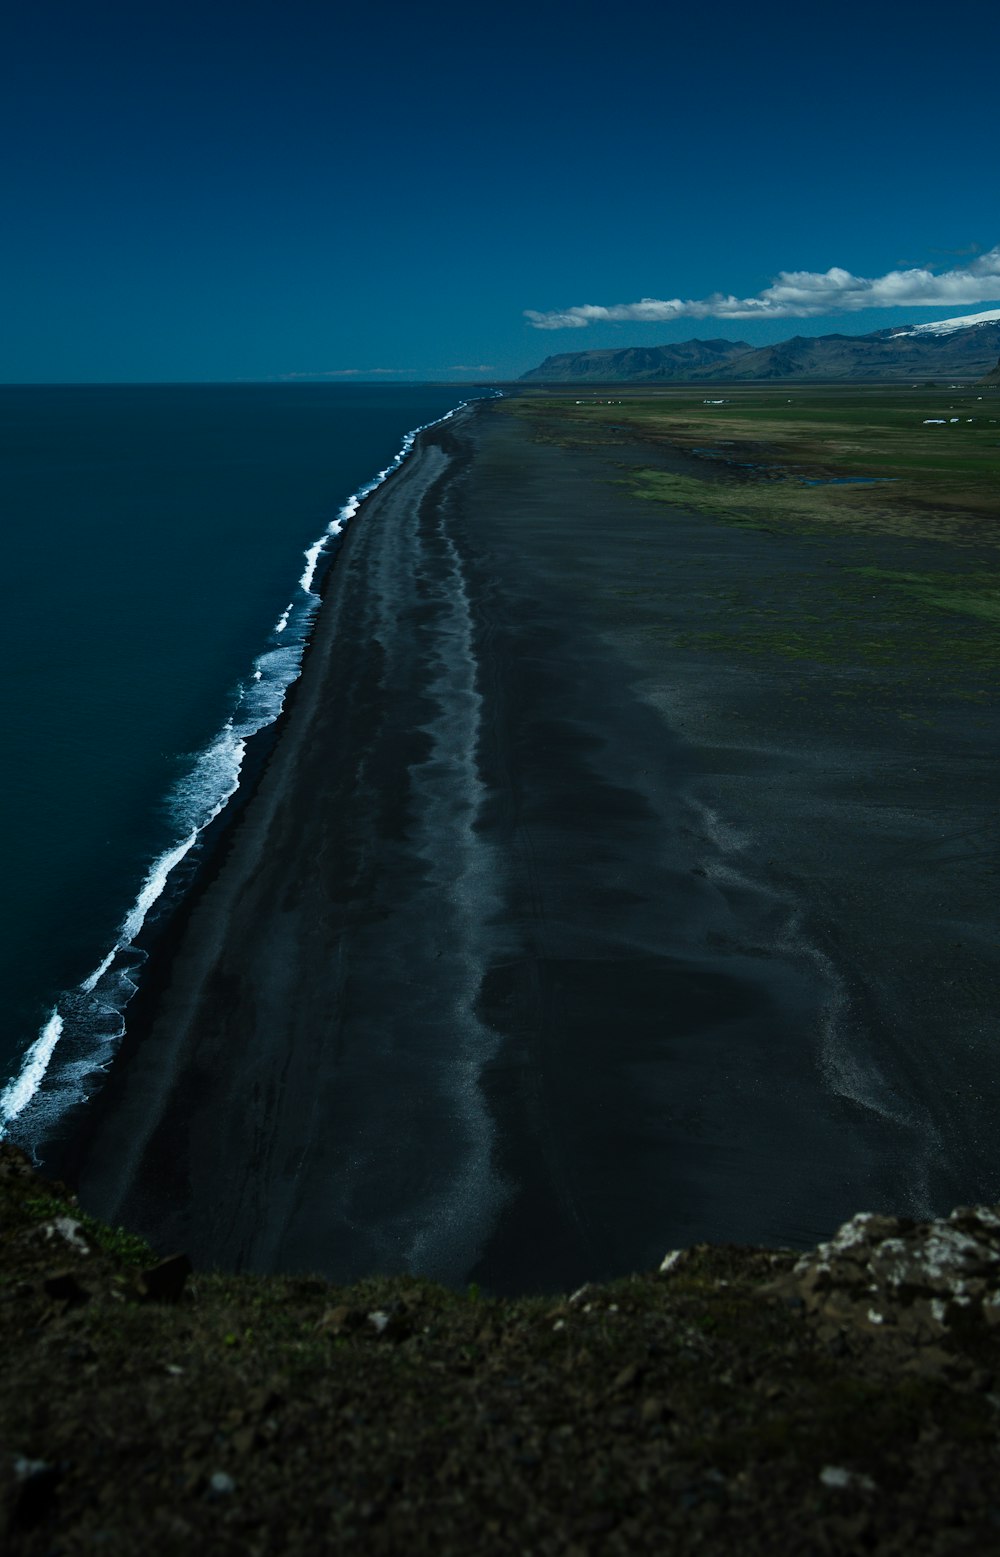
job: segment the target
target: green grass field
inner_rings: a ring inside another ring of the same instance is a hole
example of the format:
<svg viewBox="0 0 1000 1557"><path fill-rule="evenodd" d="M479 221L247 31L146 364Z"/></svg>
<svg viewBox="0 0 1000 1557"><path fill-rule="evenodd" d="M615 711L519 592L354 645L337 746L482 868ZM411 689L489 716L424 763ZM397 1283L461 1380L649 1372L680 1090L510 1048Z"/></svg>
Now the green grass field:
<svg viewBox="0 0 1000 1557"><path fill-rule="evenodd" d="M1000 393L982 388L789 387L779 389L748 386L710 392L674 389L535 397L510 401L511 409L559 441L586 446L636 439L693 453L704 463L706 478L718 473L728 479L720 483L652 468L632 473L637 495L752 525L876 532L970 544L1000 545Z"/></svg>
<svg viewBox="0 0 1000 1557"><path fill-rule="evenodd" d="M659 505L668 524L673 516L702 514L711 521L768 535L814 541L824 555L807 588L785 585L780 547L774 554L776 589L764 599L759 588L723 592L727 598L706 598L703 625L682 640L722 651L769 655L828 664L888 665L933 672L935 679L970 673L991 682L1000 666L1000 572L994 555L1000 542L1000 393L980 387L789 386L714 389L618 387L605 390L533 394L506 402L506 411L528 422L539 440L601 453L636 498ZM650 576L640 592L655 593L658 582Z"/></svg>

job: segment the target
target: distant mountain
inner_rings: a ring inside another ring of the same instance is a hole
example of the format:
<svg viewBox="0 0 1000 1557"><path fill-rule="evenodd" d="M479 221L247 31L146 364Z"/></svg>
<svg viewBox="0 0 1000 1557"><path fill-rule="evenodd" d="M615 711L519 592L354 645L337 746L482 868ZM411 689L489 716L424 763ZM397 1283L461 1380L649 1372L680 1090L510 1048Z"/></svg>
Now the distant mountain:
<svg viewBox="0 0 1000 1557"><path fill-rule="evenodd" d="M726 340L694 341L655 347L587 351L553 355L521 377L524 382L598 383L761 381L795 379L825 381L979 378L992 373L1000 351L1000 309L922 325L882 330L860 336L837 334L814 337L796 336L784 342L760 348Z"/></svg>
<svg viewBox="0 0 1000 1557"><path fill-rule="evenodd" d="M749 343L721 340L702 341L697 339L672 345L578 352L549 357L540 367L521 376L524 381L541 379L649 382L696 378L752 351Z"/></svg>

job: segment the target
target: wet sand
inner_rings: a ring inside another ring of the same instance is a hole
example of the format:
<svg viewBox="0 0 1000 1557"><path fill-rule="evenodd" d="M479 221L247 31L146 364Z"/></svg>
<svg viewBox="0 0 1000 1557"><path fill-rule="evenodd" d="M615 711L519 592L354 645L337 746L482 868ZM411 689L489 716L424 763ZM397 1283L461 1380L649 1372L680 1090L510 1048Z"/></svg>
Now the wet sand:
<svg viewBox="0 0 1000 1557"><path fill-rule="evenodd" d="M922 947L924 896L946 918L964 902L960 882L944 887L934 859L908 872L909 909L897 900L908 837L942 829L906 774L908 737L879 735L889 767L815 705L789 710L781 675L657 649L634 602L649 567L676 572L676 613L698 609L685 567L700 559L745 575L760 540L689 516L665 526L660 509L627 496L606 457L537 444L501 409L484 403L421 437L416 455L361 508L332 570L302 677L258 784L154 959L108 1082L56 1154L88 1210L187 1252L202 1267L320 1272L340 1281L399 1269L502 1291L543 1290L650 1266L669 1247L705 1239L807 1245L857 1209L946 1210L940 1198L998 1198L985 1127L998 1102L985 1026L965 1038L978 1101L960 1106L940 1088L955 1062L939 1051L948 1013ZM975 825L987 796L969 748L950 791L963 825Z"/></svg>

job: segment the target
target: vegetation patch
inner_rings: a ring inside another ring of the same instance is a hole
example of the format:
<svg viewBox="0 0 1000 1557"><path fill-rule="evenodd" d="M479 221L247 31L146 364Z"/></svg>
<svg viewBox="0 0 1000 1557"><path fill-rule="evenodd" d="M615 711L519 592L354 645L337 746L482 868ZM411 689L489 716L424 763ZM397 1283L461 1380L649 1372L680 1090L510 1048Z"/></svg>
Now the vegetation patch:
<svg viewBox="0 0 1000 1557"><path fill-rule="evenodd" d="M76 1209L72 1213L80 1228L80 1236L128 1268L138 1268L152 1264L156 1257L146 1241L120 1228L115 1229ZM23 1196L18 1205L19 1218L26 1228L49 1225L55 1220L67 1216L65 1198L47 1192ZM0 1274L9 1278L9 1271Z"/></svg>
<svg viewBox="0 0 1000 1557"><path fill-rule="evenodd" d="M646 534L641 581L611 585L617 603L634 607L634 630L655 642L738 657L757 656L867 673L868 692L896 702L905 683L976 701L992 696L1000 663L1000 572L989 565L1000 537L1000 397L983 390L854 386L729 386L712 395L716 405L687 388L623 388L612 395L541 394L507 401L505 411L526 421L536 437L571 448L602 451L611 439L621 452L615 480L637 499L660 509L665 526L697 518L773 540L773 565L760 552L747 583L718 589L655 566L656 533ZM809 542L822 566L789 567L785 542ZM677 609L679 588L698 611ZM836 696L861 696L863 689L839 687ZM673 557L666 531L663 557Z"/></svg>
<svg viewBox="0 0 1000 1557"><path fill-rule="evenodd" d="M1000 542L996 496L1000 480L1000 396L982 386L967 390L852 386L727 386L718 405L689 389L635 390L611 398L548 396L518 398L506 403L509 413L527 420L539 438L572 447L643 443L692 455L705 469L685 476L652 467L633 476L636 495L760 528L776 527L879 534L994 546Z"/></svg>
<svg viewBox="0 0 1000 1557"><path fill-rule="evenodd" d="M994 624L1000 622L1000 572L987 572L967 575L902 572L872 567L855 570L866 577L887 584L903 593L906 597L934 610L972 617Z"/></svg>
<svg viewBox="0 0 1000 1557"><path fill-rule="evenodd" d="M267 1278L198 1273L157 1300L135 1275L131 1249L100 1233L61 1186L42 1185L15 1149L0 1145L0 1227L8 1282L0 1297L4 1352L0 1530L10 1554L162 1552L444 1554L534 1552L538 1554L739 1551L755 1557L793 1550L919 1554L992 1549L1000 1407L991 1382L1000 1361L1000 1330L981 1318L928 1347L908 1333L834 1322L798 1297L796 1256L780 1251L701 1246L669 1256L662 1269L564 1294L507 1299L444 1289L416 1278L374 1278L343 1288L311 1276Z"/></svg>

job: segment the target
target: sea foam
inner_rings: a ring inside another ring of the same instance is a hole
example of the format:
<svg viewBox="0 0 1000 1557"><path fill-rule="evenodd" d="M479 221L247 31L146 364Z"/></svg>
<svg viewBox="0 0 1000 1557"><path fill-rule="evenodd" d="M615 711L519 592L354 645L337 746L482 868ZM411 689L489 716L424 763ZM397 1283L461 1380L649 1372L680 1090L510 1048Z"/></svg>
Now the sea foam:
<svg viewBox="0 0 1000 1557"><path fill-rule="evenodd" d="M236 688L233 711L210 743L198 753L166 799L176 841L152 861L107 953L79 986L63 993L12 1079L0 1094L0 1139L12 1131L22 1143L34 1148L66 1110L87 1099L90 1078L108 1068L125 1030L125 1007L135 991L146 954L134 944L154 906L164 896L179 865L195 850L202 835L238 791L248 740L280 717L289 686L297 679L320 597L314 588L321 560L369 495L404 463L421 432L447 421L469 403L464 400L441 417L408 431L394 459L361 487L340 508L323 533L306 549L297 591L270 632L268 646L256 658L246 679Z"/></svg>

